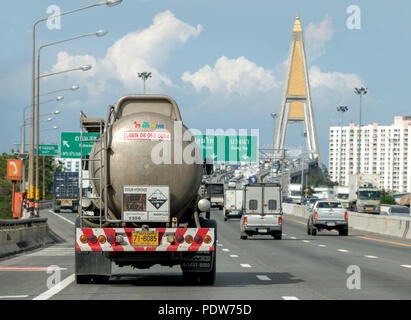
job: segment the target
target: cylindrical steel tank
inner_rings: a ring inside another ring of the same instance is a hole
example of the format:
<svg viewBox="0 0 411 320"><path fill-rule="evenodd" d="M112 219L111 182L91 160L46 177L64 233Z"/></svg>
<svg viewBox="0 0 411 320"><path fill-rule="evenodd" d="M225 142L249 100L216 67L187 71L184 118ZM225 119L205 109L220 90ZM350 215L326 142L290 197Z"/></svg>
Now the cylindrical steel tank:
<svg viewBox="0 0 411 320"><path fill-rule="evenodd" d="M202 177L203 164L198 161L190 164L186 162L182 154L184 151L192 155L196 153L198 158L200 151L191 135L191 141L182 141L181 145L175 142L177 138L181 140L188 129L182 124L180 112L174 100L167 96L157 95L135 95L124 97L117 102L114 111L114 117L106 127L104 135L108 134L108 207L117 219L121 219L123 186L169 186L170 196L170 217L175 217L179 219L190 220L186 215L193 215L195 208ZM90 177L100 179L100 161L94 161L101 157L100 144L98 140L94 145L90 154L89 171ZM170 141L158 141L127 138L131 133L155 131L170 133ZM99 181L94 179L93 184L95 192L99 194ZM158 157L164 159L163 163L158 164ZM102 173L104 185L104 169ZM181 130L181 138L175 135L180 135Z"/></svg>

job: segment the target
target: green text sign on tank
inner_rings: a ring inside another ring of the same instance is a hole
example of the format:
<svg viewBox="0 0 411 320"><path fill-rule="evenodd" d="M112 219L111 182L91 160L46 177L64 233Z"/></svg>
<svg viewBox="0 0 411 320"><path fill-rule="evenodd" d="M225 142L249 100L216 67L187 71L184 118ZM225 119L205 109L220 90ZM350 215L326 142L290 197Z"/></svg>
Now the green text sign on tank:
<svg viewBox="0 0 411 320"><path fill-rule="evenodd" d="M100 133L83 133L83 135L78 132L61 132L61 158L81 159L81 153L84 156L88 156L90 153L93 145L95 141L98 137ZM84 142L81 145L81 140Z"/></svg>

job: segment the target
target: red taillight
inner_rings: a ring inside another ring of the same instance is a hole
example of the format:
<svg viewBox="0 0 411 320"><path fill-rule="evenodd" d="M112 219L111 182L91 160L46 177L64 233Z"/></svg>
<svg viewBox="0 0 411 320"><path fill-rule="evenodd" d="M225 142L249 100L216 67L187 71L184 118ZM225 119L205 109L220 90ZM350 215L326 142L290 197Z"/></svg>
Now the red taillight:
<svg viewBox="0 0 411 320"><path fill-rule="evenodd" d="M347 220L348 222L348 212L346 211L344 217L346 222Z"/></svg>
<svg viewBox="0 0 411 320"><path fill-rule="evenodd" d="M318 220L318 212L315 212L314 215L314 220Z"/></svg>
<svg viewBox="0 0 411 320"><path fill-rule="evenodd" d="M201 235L197 235L194 237L194 241L198 244L200 244L203 240L202 236Z"/></svg>
<svg viewBox="0 0 411 320"><path fill-rule="evenodd" d="M89 242L93 244L96 244L98 240L98 239L95 235L91 235L89 238Z"/></svg>
<svg viewBox="0 0 411 320"><path fill-rule="evenodd" d="M175 237L177 243L183 243L184 241L184 236L180 234Z"/></svg>
<svg viewBox="0 0 411 320"><path fill-rule="evenodd" d="M110 234L107 238L107 240L110 244L114 244L116 240L115 236L111 235Z"/></svg>
<svg viewBox="0 0 411 320"><path fill-rule="evenodd" d="M245 227L247 224L247 217L244 217L243 224Z"/></svg>
<svg viewBox="0 0 411 320"><path fill-rule="evenodd" d="M283 218L281 217L279 217L278 221L279 225L281 225L283 221Z"/></svg>

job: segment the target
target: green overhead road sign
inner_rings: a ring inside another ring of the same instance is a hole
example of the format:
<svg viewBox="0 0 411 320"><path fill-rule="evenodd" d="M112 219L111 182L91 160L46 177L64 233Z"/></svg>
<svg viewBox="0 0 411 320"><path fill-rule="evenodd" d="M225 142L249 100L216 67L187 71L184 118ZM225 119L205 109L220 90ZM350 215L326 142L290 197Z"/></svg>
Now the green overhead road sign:
<svg viewBox="0 0 411 320"><path fill-rule="evenodd" d="M202 152L203 159L210 159L216 162L258 162L258 136L234 136L212 135L196 135L195 139Z"/></svg>
<svg viewBox="0 0 411 320"><path fill-rule="evenodd" d="M39 147L40 151L39 156L54 156L58 157L59 155L59 146L57 145L40 145ZM37 155L37 148L34 148L34 155Z"/></svg>
<svg viewBox="0 0 411 320"><path fill-rule="evenodd" d="M61 158L81 159L81 133L77 132L61 132ZM100 133L83 133L83 156L86 156L90 154L94 142L98 137Z"/></svg>

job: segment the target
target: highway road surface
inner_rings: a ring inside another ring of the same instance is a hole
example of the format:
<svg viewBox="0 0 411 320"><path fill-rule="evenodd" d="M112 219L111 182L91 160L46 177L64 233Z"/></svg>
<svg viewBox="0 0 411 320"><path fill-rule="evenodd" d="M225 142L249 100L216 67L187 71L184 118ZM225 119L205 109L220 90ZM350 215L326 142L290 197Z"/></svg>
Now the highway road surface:
<svg viewBox="0 0 411 320"><path fill-rule="evenodd" d="M307 236L305 221L293 216L285 216L283 240L273 240L269 237L261 236L240 241L239 220L235 219L224 222L222 212L216 211L212 213L218 222L217 279L214 286L192 286L183 283L180 268L156 267L146 270L113 267L113 275L107 284L77 285L74 280L74 262L73 235L75 215L67 213L55 214L48 210L43 210L40 216L48 218L50 227L64 242L16 256L0 261L0 300L31 299L41 300L52 299L79 299L83 300L114 299L124 300L128 299L217 300L271 299L278 300L334 299L411 299L411 242L350 230L350 237L340 237L334 232L323 232L316 236Z"/></svg>

